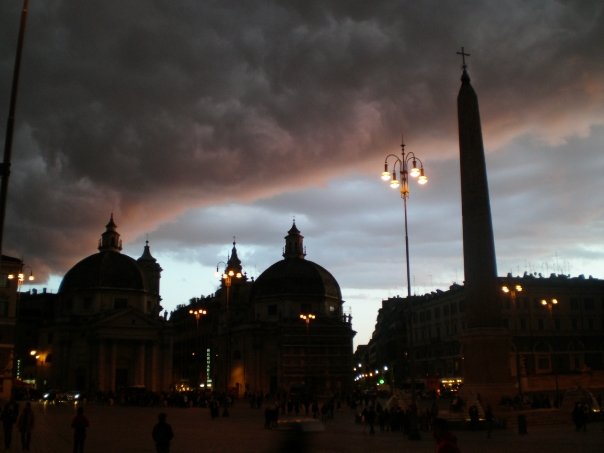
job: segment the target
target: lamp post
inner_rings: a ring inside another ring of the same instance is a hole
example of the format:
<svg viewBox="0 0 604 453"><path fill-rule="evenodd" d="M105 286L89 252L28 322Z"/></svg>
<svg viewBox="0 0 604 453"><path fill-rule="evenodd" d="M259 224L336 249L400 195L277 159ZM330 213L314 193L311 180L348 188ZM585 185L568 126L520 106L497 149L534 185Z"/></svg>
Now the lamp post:
<svg viewBox="0 0 604 453"><path fill-rule="evenodd" d="M560 399L559 392L558 371L557 362L555 359L555 351L551 358L551 367L554 374L555 380L556 402L555 404L558 408ZM543 298L540 302L541 305L548 310L551 318L553 318L553 308L558 305L558 300L555 298Z"/></svg>
<svg viewBox="0 0 604 453"><path fill-rule="evenodd" d="M234 279L239 279L243 278L243 275L240 271L236 271L229 267L229 264L222 262L217 263L215 276L220 277L226 289L226 314L225 318L226 330L226 359L225 386L225 390L228 394L231 369L231 343L230 320L230 289ZM224 270L221 274L219 270L221 264L225 266Z"/></svg>
<svg viewBox="0 0 604 453"><path fill-rule="evenodd" d="M16 280L17 284L17 292L18 294L23 283L28 282L33 282L35 279L32 269L29 265L24 265L21 271L17 274L8 274L7 278L10 280ZM29 276L24 272L29 267Z"/></svg>
<svg viewBox="0 0 604 453"><path fill-rule="evenodd" d="M511 300L514 307L516 307L517 295L523 291L523 287L518 283L515 284L504 285L500 288L504 294L509 296ZM519 350L519 345L516 341L515 355L516 367L516 374L518 393L520 397L520 403L522 403L522 388L521 369L521 364Z"/></svg>
<svg viewBox="0 0 604 453"><path fill-rule="evenodd" d="M409 197L409 177L416 178L419 185L423 185L427 183L428 179L424 171L423 163L413 152L405 153L405 145L403 141L401 144L401 156L400 158L394 154L389 154L385 157L384 170L381 177L383 181L389 182L391 188L396 189L400 189L400 195L403 200L404 216L405 249L406 259L407 297L411 296L410 268L409 259L409 245L408 234L407 211L407 200ZM391 173L389 170L388 164L389 160L393 161ZM398 169L399 177L397 177L397 165Z"/></svg>
<svg viewBox="0 0 604 453"><path fill-rule="evenodd" d="M199 321L201 317L207 314L207 311L203 309L197 309L195 310L189 310L189 314L193 315L195 317L196 321L196 327L199 328Z"/></svg>
<svg viewBox="0 0 604 453"><path fill-rule="evenodd" d="M304 360L305 366L305 379L306 391L309 392L310 390L308 371L309 369L309 352L310 346L309 329L310 323L317 317L311 313L303 313L299 315L299 318L305 322L306 328L306 345L305 362Z"/></svg>
<svg viewBox="0 0 604 453"><path fill-rule="evenodd" d="M540 302L541 305L545 307L549 312L551 317L552 315L553 317L553 308L558 304L558 300L554 298L550 298L552 299L542 299Z"/></svg>
<svg viewBox="0 0 604 453"><path fill-rule="evenodd" d="M197 341L194 343L197 343L197 350L199 351L199 355L196 359L196 361L199 361L201 367L201 361L203 360L201 335L200 337L199 332L199 322L202 317L208 313L205 309L198 308L200 309L190 309L189 314L195 317L196 322L197 336ZM197 379L199 379L200 372L198 373L196 369L195 371L197 375Z"/></svg>
<svg viewBox="0 0 604 453"><path fill-rule="evenodd" d="M215 275L221 278L226 288L226 303L227 317L228 315L230 299L230 288L232 284L234 278L241 279L243 276L241 272L236 272L233 270L228 268L228 264L221 262L217 263ZM222 273L218 270L221 264L225 266L225 269Z"/></svg>

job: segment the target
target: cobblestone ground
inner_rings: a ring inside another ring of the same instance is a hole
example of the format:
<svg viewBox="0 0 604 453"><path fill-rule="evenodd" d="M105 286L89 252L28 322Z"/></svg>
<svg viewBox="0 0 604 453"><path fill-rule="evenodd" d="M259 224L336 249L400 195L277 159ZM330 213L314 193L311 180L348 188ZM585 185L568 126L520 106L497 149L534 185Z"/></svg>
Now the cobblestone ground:
<svg viewBox="0 0 604 453"><path fill-rule="evenodd" d="M278 452L434 452L434 441L429 433L423 433L420 441L407 440L401 433L382 432L376 431L375 436L364 432L362 426L354 423L353 413L347 409L337 412L334 419L327 422L323 431L304 433L289 431L264 429L263 411L249 408L244 402L238 402L231 410L230 416L211 420L208 409L198 408L165 408L169 422L173 427L176 436L172 443L171 453L218 452L233 453ZM589 424L586 432L576 432L570 423L564 424L528 427L528 434L520 436L515 430L496 430L488 440L485 432L455 431L462 453L502 452L509 453L539 452L572 453L604 452L604 431L602 422ZM84 411L91 424L86 442L85 453L125 453L154 452L150 433L160 409L87 404ZM75 409L68 405L45 406L35 402L36 425L33 433L31 453L71 453L72 437L70 423ZM15 431L11 452L21 452L18 435Z"/></svg>

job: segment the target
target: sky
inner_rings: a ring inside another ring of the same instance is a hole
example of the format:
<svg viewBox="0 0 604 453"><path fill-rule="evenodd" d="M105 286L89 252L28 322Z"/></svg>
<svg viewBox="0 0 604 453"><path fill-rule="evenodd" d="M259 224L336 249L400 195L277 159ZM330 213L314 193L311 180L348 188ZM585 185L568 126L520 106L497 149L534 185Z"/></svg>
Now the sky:
<svg viewBox="0 0 604 453"><path fill-rule="evenodd" d="M455 53L465 47L470 80L479 98L499 275L531 273L604 276L604 177L604 3L598 0L557 1L497 0L490 1L310 0L274 1L112 0L30 0L22 61L4 238L3 253L22 258L36 276L36 284L56 293L63 274L80 260L97 252L98 241L112 212L123 241L123 252L138 259L147 240L162 269L161 302L166 310L217 290L216 265L227 259L234 238L247 276L255 278L281 257L285 237L294 219L304 238L308 259L328 269L338 281L356 333L355 345L369 342L383 298L406 295L403 205L399 195L379 179L387 153L399 154L401 141L422 160L429 182L426 186L411 185L407 211L412 294L422 294L463 282L461 215L456 99L460 84L462 58ZM0 133L5 138L11 84L22 0L0 2Z"/></svg>

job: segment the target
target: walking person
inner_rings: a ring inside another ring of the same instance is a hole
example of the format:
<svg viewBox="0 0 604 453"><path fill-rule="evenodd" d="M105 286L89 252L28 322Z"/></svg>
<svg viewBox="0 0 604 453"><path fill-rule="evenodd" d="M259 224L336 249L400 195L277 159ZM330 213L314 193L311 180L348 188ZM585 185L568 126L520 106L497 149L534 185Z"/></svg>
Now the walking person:
<svg viewBox="0 0 604 453"><path fill-rule="evenodd" d="M79 406L74 417L72 421L71 426L74 431L73 453L84 453L84 447L86 435L86 431L89 426L89 422L84 414L84 410L82 406Z"/></svg>
<svg viewBox="0 0 604 453"><path fill-rule="evenodd" d="M10 449L12 442L12 438L13 426L17 420L18 414L18 407L15 401L11 399L5 406L1 413L0 417L2 421L4 437L4 446L6 450Z"/></svg>
<svg viewBox="0 0 604 453"><path fill-rule="evenodd" d="M20 433L22 451L29 451L30 447L32 432L34 425L34 414L31 407L31 403L27 402L23 410L20 414L17 421L17 426Z"/></svg>
<svg viewBox="0 0 604 453"><path fill-rule="evenodd" d="M157 424L153 428L152 433L152 437L155 443L156 451L158 453L169 453L170 449L170 443L174 436L173 431L171 425L166 422L167 416L165 413L160 413L158 416L158 420Z"/></svg>

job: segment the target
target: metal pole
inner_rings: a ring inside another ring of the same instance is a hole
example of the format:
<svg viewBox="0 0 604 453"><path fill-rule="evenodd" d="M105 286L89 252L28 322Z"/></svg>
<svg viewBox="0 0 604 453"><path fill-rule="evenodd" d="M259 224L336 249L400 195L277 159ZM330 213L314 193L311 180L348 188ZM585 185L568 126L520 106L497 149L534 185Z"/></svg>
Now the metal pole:
<svg viewBox="0 0 604 453"><path fill-rule="evenodd" d="M406 263L407 292L408 299L411 295L410 269L409 248L408 230L407 215L407 195L405 194L403 195L404 213L404 219L405 241Z"/></svg>
<svg viewBox="0 0 604 453"><path fill-rule="evenodd" d="M11 161L12 143L19 78L21 57L25 31L28 8L28 0L24 0L21 14L21 18L13 76L8 118L4 151L4 159L1 166L1 172L2 178L0 188L0 257L2 256L3 236L8 190L8 182L10 171Z"/></svg>

